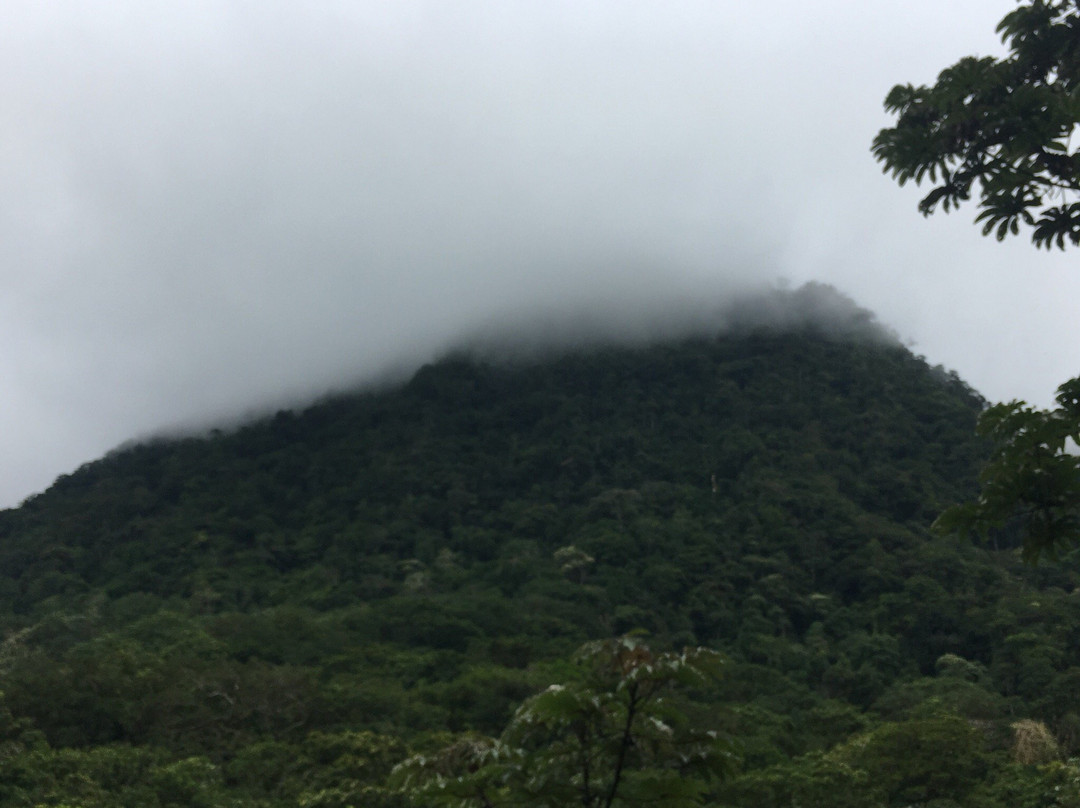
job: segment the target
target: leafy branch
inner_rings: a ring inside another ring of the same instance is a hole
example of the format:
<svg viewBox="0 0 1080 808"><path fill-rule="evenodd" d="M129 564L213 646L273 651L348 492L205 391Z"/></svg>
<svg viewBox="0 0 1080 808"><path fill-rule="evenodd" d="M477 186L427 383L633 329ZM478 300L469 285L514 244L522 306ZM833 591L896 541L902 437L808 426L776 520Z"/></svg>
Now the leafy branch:
<svg viewBox="0 0 1080 808"><path fill-rule="evenodd" d="M674 808L700 806L707 781L732 774L737 760L732 744L715 732L691 729L685 716L667 696L677 688L703 686L718 674L724 662L718 653L702 648L689 648L679 653L654 653L638 639L630 636L586 644L575 656L579 678L569 683L553 685L521 704L499 739L465 736L432 756L414 756L397 767L392 778L396 786L419 804L453 806L580 805L584 808L610 808L625 804L660 804Z"/></svg>
<svg viewBox="0 0 1080 808"><path fill-rule="evenodd" d="M1071 200L1080 195L1080 153L1071 146L1071 137L1080 121L1080 12L1075 2L1031 0L1004 17L997 29L1010 50L1006 58L967 57L941 72L934 86L897 85L886 95L885 110L897 116L895 125L881 130L871 145L875 157L899 184L931 182L934 186L919 204L919 211L928 217L939 207L947 213L976 196L984 236L993 233L999 241L1030 227L1035 245L1042 247L1080 245L1080 204Z"/></svg>

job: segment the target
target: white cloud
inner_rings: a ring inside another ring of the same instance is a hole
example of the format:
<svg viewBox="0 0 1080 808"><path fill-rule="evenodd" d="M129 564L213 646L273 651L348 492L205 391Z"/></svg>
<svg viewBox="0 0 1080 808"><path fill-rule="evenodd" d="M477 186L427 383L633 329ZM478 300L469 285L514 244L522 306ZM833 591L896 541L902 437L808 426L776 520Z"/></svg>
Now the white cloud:
<svg viewBox="0 0 1080 808"><path fill-rule="evenodd" d="M0 502L12 502L130 436L308 395L380 372L388 363L420 361L463 332L493 321L603 301L691 297L777 277L832 282L990 396L1042 399L1080 364L1070 304L1080 290L1071 256L1041 256L1025 243L998 245L981 239L966 213L924 222L915 211L916 194L879 175L868 142L886 120L879 104L891 83L928 80L958 56L997 48L992 28L1012 2L897 3L533 2L187 2L10 2L0 14L0 259L0 372L4 459L0 466Z"/></svg>

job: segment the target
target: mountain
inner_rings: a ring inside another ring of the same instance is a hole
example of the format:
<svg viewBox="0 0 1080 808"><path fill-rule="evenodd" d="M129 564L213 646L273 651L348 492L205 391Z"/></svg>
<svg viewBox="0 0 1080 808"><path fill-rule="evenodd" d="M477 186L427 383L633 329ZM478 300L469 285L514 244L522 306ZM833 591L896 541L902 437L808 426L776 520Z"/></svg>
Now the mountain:
<svg viewBox="0 0 1080 808"><path fill-rule="evenodd" d="M482 344L424 367L401 386L335 397L228 431L131 445L77 470L0 518L0 802L6 805L341 805L402 799L378 789L391 764L456 732L498 733L516 704L566 670L563 660L583 641L641 630L658 649L700 644L724 651L730 662L717 688L696 694L699 714L742 745L745 774L713 793L710 804L816 804L844 789L864 800L952 799L955 805L1002 805L1028 772L1015 751L1018 720L1064 755L1080 750L1080 614L1072 566L1022 568L1007 533L989 548L931 536L927 528L942 507L971 495L984 448L972 434L983 400L952 373L930 367L845 301L818 288L776 295L768 308L726 318L723 330L625 347L605 338L551 352L514 350L510 359ZM920 772L892 782L905 731L918 730L968 750L947 778L928 760ZM1052 771L1027 789L1053 788Z"/></svg>

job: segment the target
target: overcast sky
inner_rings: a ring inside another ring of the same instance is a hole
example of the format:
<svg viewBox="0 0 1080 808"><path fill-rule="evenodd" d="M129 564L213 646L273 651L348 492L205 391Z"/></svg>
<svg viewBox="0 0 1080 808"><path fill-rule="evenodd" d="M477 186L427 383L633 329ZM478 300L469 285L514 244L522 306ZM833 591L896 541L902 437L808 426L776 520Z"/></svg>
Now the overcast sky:
<svg viewBox="0 0 1080 808"><path fill-rule="evenodd" d="M470 329L528 314L593 309L639 311L644 301L706 300L748 283L830 282L891 326L922 355L957 371L988 398L1050 402L1056 384L1080 372L1077 307L1080 296L1080 252L1046 254L1021 237L1003 245L979 236L972 209L924 220L916 211L918 189L898 189L869 156L872 135L887 122L880 101L895 82L928 82L961 55L999 53L994 27L1014 0L830 0L753 3L743 0L325 1L6 0L0 12L0 506L11 505L130 437L244 413L369 378L396 363L415 366Z"/></svg>

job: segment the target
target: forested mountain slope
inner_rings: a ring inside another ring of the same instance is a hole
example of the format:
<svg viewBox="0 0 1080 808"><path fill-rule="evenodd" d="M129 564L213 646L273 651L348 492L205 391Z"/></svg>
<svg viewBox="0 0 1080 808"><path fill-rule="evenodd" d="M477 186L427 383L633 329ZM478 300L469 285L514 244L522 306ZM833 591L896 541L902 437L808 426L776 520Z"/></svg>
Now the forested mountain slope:
<svg viewBox="0 0 1080 808"><path fill-rule="evenodd" d="M889 340L832 336L806 324L790 330L751 329L636 348L598 347L515 364L456 355L421 369L401 388L339 397L224 433L131 446L85 466L0 518L0 803L14 805L347 805L404 799L379 789L392 763L466 729L497 734L516 703L551 681L564 657L583 641L644 629L655 648L705 644L731 660L717 688L697 694L700 715L740 743L745 773L710 795L711 804L813 805L846 789L855 804L1007 804L1014 788L1051 788L1072 771L1016 763L1012 725L1022 718L1052 735L1066 754L1080 747L1080 612L1072 565L1023 569L1005 539L987 549L929 536L928 525L943 507L972 493L981 447L972 432L982 400L960 381ZM912 727L964 757L947 776L933 767L890 781Z"/></svg>

